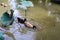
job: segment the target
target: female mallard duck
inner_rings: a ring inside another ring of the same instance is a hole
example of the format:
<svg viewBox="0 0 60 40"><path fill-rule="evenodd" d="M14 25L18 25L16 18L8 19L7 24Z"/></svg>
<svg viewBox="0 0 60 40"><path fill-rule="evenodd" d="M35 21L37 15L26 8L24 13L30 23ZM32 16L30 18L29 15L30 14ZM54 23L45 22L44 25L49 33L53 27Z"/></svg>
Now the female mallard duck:
<svg viewBox="0 0 60 40"><path fill-rule="evenodd" d="M14 21L13 14L14 11L11 9L10 12L11 12L10 16L8 12L4 12L1 18L1 20L2 26L7 27L5 26L12 25L13 21Z"/></svg>

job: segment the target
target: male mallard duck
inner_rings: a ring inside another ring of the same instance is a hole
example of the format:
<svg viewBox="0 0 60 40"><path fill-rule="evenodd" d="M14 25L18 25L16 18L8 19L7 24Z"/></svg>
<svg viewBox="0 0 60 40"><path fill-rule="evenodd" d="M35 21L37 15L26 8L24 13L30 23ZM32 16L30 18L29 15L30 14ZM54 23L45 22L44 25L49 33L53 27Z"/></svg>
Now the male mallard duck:
<svg viewBox="0 0 60 40"><path fill-rule="evenodd" d="M3 26L5 27L12 24L14 20L13 16L13 12L14 12L11 8L10 12L11 12L10 16L8 12L4 12L1 18L2 27Z"/></svg>

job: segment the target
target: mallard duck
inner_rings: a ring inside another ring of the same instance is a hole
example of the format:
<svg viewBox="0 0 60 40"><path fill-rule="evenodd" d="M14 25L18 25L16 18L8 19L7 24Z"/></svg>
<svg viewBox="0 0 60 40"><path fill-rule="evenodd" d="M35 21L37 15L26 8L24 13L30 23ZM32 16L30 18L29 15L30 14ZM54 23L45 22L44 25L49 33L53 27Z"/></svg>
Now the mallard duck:
<svg viewBox="0 0 60 40"><path fill-rule="evenodd" d="M13 21L14 21L13 14L14 11L12 9L10 10L11 14L9 16L9 13L7 11L3 13L2 17L1 15L1 20L2 26L7 27L5 26L12 25Z"/></svg>

